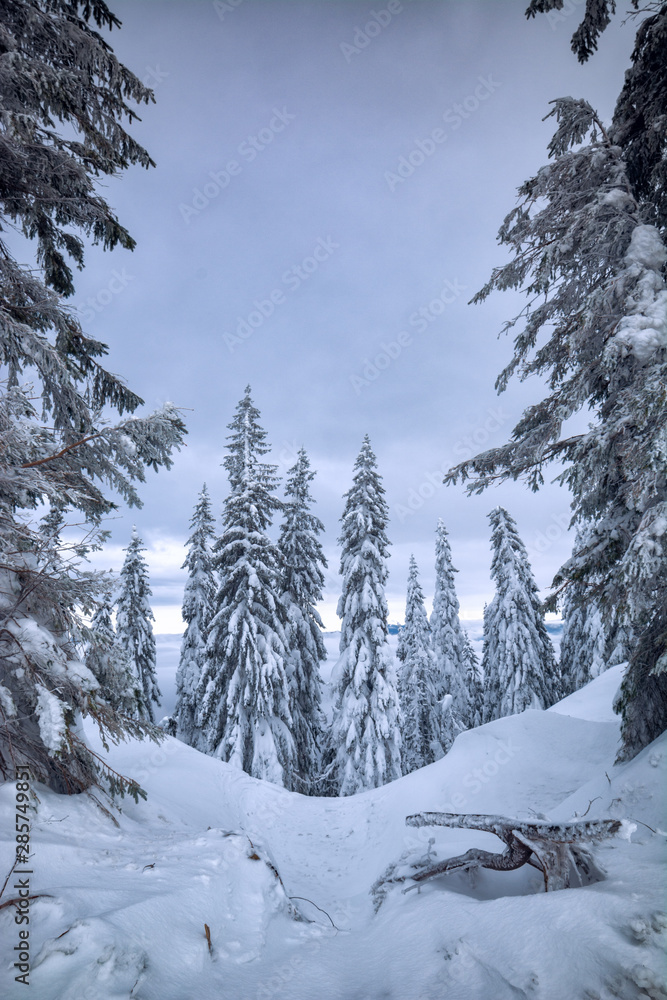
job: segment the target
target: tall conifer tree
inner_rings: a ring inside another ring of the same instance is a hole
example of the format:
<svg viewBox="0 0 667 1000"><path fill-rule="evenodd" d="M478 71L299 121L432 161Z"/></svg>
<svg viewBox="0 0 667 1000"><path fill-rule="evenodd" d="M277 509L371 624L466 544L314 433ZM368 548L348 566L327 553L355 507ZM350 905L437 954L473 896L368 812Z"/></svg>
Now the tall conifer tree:
<svg viewBox="0 0 667 1000"><path fill-rule="evenodd" d="M550 388L545 398L526 410L507 444L463 463L447 478L472 477L469 490L477 492L500 479L524 477L534 490L542 484L544 465L553 460L565 466L559 477L571 490L574 523L595 525L587 540L555 576L552 608L561 592L578 581L593 583L607 633L636 636L617 706L622 714L623 760L632 757L667 727L667 464L663 432L667 419L667 287L665 283L667 216L667 140L665 136L667 6L655 2L640 8L635 0L639 25L636 42L611 123L604 123L589 102L568 97L552 101L557 127L549 148L550 161L519 188L519 203L500 226L499 241L511 248L512 260L497 269L473 301L483 300L493 289L523 289L530 302L505 328L524 323L514 340L514 356L496 383L502 391L513 374L542 376ZM613 0L589 0L571 44L582 63L590 57L616 6ZM562 435L571 417L584 409L592 416L587 433ZM529 17L543 11L555 17L563 0L530 0Z"/></svg>
<svg viewBox="0 0 667 1000"><path fill-rule="evenodd" d="M561 697L565 697L582 687L606 669L610 664L608 641L601 614L594 594L596 581L591 581L589 587L582 578L572 582L565 592L562 604L563 629L560 643L559 670L561 681ZM589 526L583 526L577 531L574 546L575 552L585 546L591 530ZM616 649L617 653L622 653L623 649ZM620 633L616 638L621 639Z"/></svg>
<svg viewBox="0 0 667 1000"><path fill-rule="evenodd" d="M388 511L374 453L366 435L354 467L353 487L346 493L341 533L343 590L338 606L338 614L342 621L339 660L334 670L334 713L332 729L332 744L335 756L336 783L340 794L347 795L391 781L401 775L399 713L393 663L387 640L387 607L384 590L387 577L388 540L386 530Z"/></svg>
<svg viewBox="0 0 667 1000"><path fill-rule="evenodd" d="M293 787L296 759L285 661L287 656L285 630L288 615L280 599L282 576L279 550L267 534L274 513L283 507L274 493L277 484L276 467L262 461L262 457L270 450L248 387L229 426L228 451L224 464L229 476L230 492L223 507L223 533L214 545L214 565L219 577L214 616L210 624L206 664L199 683L200 721L206 741L207 752L229 762L255 776L286 787Z"/></svg>
<svg viewBox="0 0 667 1000"><path fill-rule="evenodd" d="M156 645L151 623L155 619L148 600L151 594L148 578L148 569L142 554L145 549L135 527L133 527L131 542L125 550L127 554L120 575L120 591L117 603L117 639L124 650L130 667L134 675L139 696L138 713L140 717L154 722L153 704L159 705L161 697L156 677Z"/></svg>
<svg viewBox="0 0 667 1000"><path fill-rule="evenodd" d="M191 534L188 540L188 553L183 566L188 572L182 608L182 616L186 624L176 678L177 701L174 714L179 738L192 746L199 747L201 742L197 719L198 708L197 689L204 666L209 627L213 612L216 584L213 562L212 546L214 538L214 520L207 488L204 484L191 520Z"/></svg>
<svg viewBox="0 0 667 1000"><path fill-rule="evenodd" d="M484 690L483 677L478 659L467 631L463 630L464 643L463 652L463 660L465 668L466 685L469 701L469 713L466 721L469 728L477 727L483 723L483 712Z"/></svg>
<svg viewBox="0 0 667 1000"><path fill-rule="evenodd" d="M563 697L582 687L605 670L609 665L606 653L607 640L599 608L591 598L575 585L568 590L563 605L563 629L560 648L559 668Z"/></svg>
<svg viewBox="0 0 667 1000"><path fill-rule="evenodd" d="M101 521L122 500L140 506L135 482L144 480L146 468L168 467L185 431L179 412L169 403L151 416L137 414L143 400L103 364L107 346L86 334L64 299L74 294L74 271L84 266L86 240L110 250L119 245L132 250L134 241L106 202L98 181L136 164L151 166L151 158L124 127L136 118L135 105L152 101L151 91L118 60L104 34L121 23L105 4L73 0L13 0L2 5L2 182L0 189L0 512L0 684L5 693L0 722L0 775L12 776L17 759L29 766L33 777L59 792L76 793L98 781L112 792L139 792L135 781L120 779L89 751L77 719L90 715L110 737L157 735L151 726L138 720L119 719L98 692L94 678L78 661L77 646L89 628L86 622L103 601L109 581L81 565L82 558L105 541ZM82 534L69 548L39 529L38 518L46 506L57 520L83 525Z"/></svg>
<svg viewBox="0 0 667 1000"><path fill-rule="evenodd" d="M436 657L431 646L430 630L416 560L411 555L408 580L404 629L400 635L397 656L401 663L398 672L398 690L401 710L402 756L403 773L407 774L440 758L449 749L460 726L454 726L451 697L444 699L439 691Z"/></svg>
<svg viewBox="0 0 667 1000"><path fill-rule="evenodd" d="M519 536L515 522L504 508L496 507L489 516L492 532L493 556L491 574L496 586L496 594L485 610L483 670L484 674L484 722L521 712L528 708L546 708L557 699L559 687L553 648L544 623L544 616L525 547Z"/></svg>
<svg viewBox="0 0 667 1000"><path fill-rule="evenodd" d="M143 702L143 690L139 687L138 679L130 668L126 651L119 641L111 619L111 606L106 602L101 605L92 618L91 625L92 636L87 648L84 662L99 683L101 695L114 711L127 716L136 716Z"/></svg>
<svg viewBox="0 0 667 1000"><path fill-rule="evenodd" d="M436 657L439 676L438 689L440 699L446 694L452 695L454 712L464 725L468 726L471 711L470 696L466 681L465 640L459 617L459 602L456 594L454 575L457 571L453 566L447 531L443 521L439 518L436 533L436 574L433 607L430 621L433 647Z"/></svg>
<svg viewBox="0 0 667 1000"><path fill-rule="evenodd" d="M287 667L293 735L296 748L299 791L313 791L313 782L320 769L322 732L324 721L321 705L321 683L320 665L327 657L322 635L323 623L315 605L321 600L324 581L323 569L327 564L318 536L324 529L322 523L310 510L313 501L309 485L315 477L304 448L298 451L297 463L290 469L285 491L286 496L285 513L279 543L282 562L282 600L288 615L286 634L288 653Z"/></svg>

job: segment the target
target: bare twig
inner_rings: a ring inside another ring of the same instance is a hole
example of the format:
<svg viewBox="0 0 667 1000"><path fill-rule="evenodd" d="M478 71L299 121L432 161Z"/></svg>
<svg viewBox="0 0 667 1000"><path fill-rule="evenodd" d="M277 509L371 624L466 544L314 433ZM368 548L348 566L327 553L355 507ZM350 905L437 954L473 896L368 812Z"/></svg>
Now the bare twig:
<svg viewBox="0 0 667 1000"><path fill-rule="evenodd" d="M587 809L581 818L585 817L588 813L593 803L597 800L601 798L601 796L598 796L591 800L590 799Z"/></svg>
<svg viewBox="0 0 667 1000"><path fill-rule="evenodd" d="M297 899L309 902L312 905L321 912L327 916L335 930L339 931L340 929L335 924L330 915L327 911L320 907L316 904L310 899L306 897L296 896L289 896L289 900Z"/></svg>
<svg viewBox="0 0 667 1000"><path fill-rule="evenodd" d="M103 432L97 432L73 443L67 446L57 453L29 463L24 463L21 468L26 469L36 467L58 459L70 451L92 440L101 436Z"/></svg>
<svg viewBox="0 0 667 1000"><path fill-rule="evenodd" d="M649 829L652 833L657 834L657 830L656 830L647 824L646 824L641 821L634 819L633 822L636 822L644 826Z"/></svg>

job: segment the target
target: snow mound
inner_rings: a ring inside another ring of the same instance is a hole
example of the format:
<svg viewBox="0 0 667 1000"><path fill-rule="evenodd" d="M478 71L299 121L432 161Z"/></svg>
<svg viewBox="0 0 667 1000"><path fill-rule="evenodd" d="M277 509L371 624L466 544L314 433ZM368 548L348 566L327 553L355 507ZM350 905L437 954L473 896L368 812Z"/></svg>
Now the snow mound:
<svg viewBox="0 0 667 1000"><path fill-rule="evenodd" d="M601 722L614 722L619 726L619 717L614 713L612 705L616 693L621 683L626 664L620 664L609 668L582 688L553 705L548 711L577 718Z"/></svg>
<svg viewBox="0 0 667 1000"><path fill-rule="evenodd" d="M463 1000L664 999L662 959L667 923L664 906L666 734L627 764L615 765L619 724L610 707L621 673L615 668L547 712L528 711L461 734L444 759L381 788L342 799L308 798L262 782L169 738L160 748L134 740L110 751L111 765L137 778L149 793L147 802L123 802L115 826L88 796L61 797L39 787L31 841L34 850L32 892L45 895L31 905L31 1000L176 1000L233 998L237 1000ZM428 851L431 837L439 858L477 846L500 851L503 845L491 834L455 829L405 827L406 815L429 810L493 813L526 818L615 817L624 820L624 834L595 849L606 880L589 886L545 894L540 873L527 866L517 871L445 876L406 894L394 886L376 915L369 889L385 868L407 851ZM7 870L12 850L14 784L0 787L1 846ZM15 927L11 907L0 910L0 960L10 983Z"/></svg>

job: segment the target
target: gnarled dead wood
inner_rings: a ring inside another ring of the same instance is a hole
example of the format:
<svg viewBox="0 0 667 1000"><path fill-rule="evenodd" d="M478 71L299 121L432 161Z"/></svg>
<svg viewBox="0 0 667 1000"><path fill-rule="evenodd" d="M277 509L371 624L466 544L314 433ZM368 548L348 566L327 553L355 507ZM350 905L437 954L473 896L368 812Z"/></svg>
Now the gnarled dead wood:
<svg viewBox="0 0 667 1000"><path fill-rule="evenodd" d="M603 878L604 873L597 865L587 846L617 834L623 824L617 819L580 820L563 823L539 820L527 821L490 815L429 812L406 817L406 825L415 827L442 826L494 833L506 846L502 854L474 848L461 855L433 863L431 849L426 857L412 862L405 858L388 868L374 885L372 891L380 905L389 885L410 880L413 888L433 878L452 872L482 868L500 871L511 871L528 864L542 871L546 892L586 884ZM403 873L399 874L402 862Z"/></svg>
<svg viewBox="0 0 667 1000"><path fill-rule="evenodd" d="M440 874L463 868L480 867L495 870L512 870L530 862L543 872L546 891L571 887L573 871L579 884L583 884L583 878L601 874L589 852L582 845L600 841L617 833L622 825L617 819L586 820L557 823L542 820L528 821L476 814L428 813L406 816L406 825L418 827L435 825L476 830L492 833L506 844L506 850L501 854L473 849L462 856L451 858L412 876L413 880L418 883Z"/></svg>

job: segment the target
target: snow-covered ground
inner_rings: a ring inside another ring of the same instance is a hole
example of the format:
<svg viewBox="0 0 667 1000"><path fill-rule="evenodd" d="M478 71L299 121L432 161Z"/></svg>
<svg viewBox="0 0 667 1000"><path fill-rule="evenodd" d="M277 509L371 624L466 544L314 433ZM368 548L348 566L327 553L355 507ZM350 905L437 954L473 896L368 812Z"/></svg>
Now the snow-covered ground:
<svg viewBox="0 0 667 1000"><path fill-rule="evenodd" d="M33 958L29 992L13 981L13 949L18 942L12 906L0 910L2 996L29 996L34 1000L270 1000L391 1000L451 1000L664 998L665 870L667 734L626 765L614 765L619 726L610 704L621 675L616 667L547 712L529 711L462 734L446 758L380 789L343 799L307 798L255 780L170 738L161 746L133 741L116 747L108 757L114 768L137 777L148 792L147 802L124 801L115 823L88 796L60 797L39 786L32 833L32 892L46 895L31 902L30 947ZM608 878L591 886L544 894L541 876L534 870L444 876L407 895L394 887L376 915L368 889L381 872L407 849L422 849L431 835L439 856L457 855L472 846L502 849L494 835L456 830L406 828L405 816L418 810L453 810L530 817L542 813L554 819L612 816L632 820L631 836L612 840L596 849ZM0 787L3 870L13 854L13 782ZM210 954L203 925L210 927Z"/></svg>

